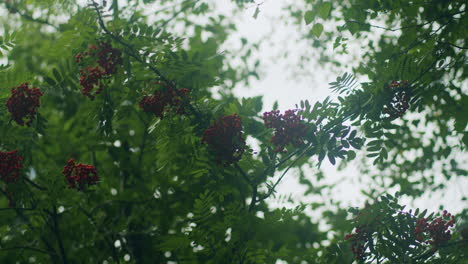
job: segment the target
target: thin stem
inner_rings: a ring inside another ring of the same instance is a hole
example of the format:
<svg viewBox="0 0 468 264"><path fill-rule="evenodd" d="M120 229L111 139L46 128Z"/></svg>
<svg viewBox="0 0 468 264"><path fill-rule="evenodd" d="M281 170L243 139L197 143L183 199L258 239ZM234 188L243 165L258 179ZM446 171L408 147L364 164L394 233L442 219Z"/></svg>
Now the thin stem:
<svg viewBox="0 0 468 264"><path fill-rule="evenodd" d="M48 241L42 234L40 237L41 240L48 249L47 253L48 253L53 263L58 263L57 256L58 258L58 256L51 244ZM23 214L22 210L19 210L19 208L13 208L18 216L23 220L30 229L31 231L36 230L27 217ZM0 187L0 192L6 196L8 197L7 193L3 190Z"/></svg>
<svg viewBox="0 0 468 264"><path fill-rule="evenodd" d="M24 181L28 183L34 187L42 191L46 191L49 190L45 187L43 187L34 182L28 178L24 177L24 179L23 177Z"/></svg>
<svg viewBox="0 0 468 264"><path fill-rule="evenodd" d="M145 204L149 202L155 201L157 200L152 197L144 200L127 201L129 200L109 200L102 203L96 206L91 209L90 214L94 214L95 210L105 207L107 205L115 203L128 204L136 204L140 205Z"/></svg>
<svg viewBox="0 0 468 264"><path fill-rule="evenodd" d="M253 210L255 207L257 201L258 187L256 184L253 188L253 193L251 202L249 208L249 212L253 211Z"/></svg>
<svg viewBox="0 0 468 264"><path fill-rule="evenodd" d="M60 232L58 217L57 211L55 206L54 205L53 212L49 212L50 216L52 217L53 225L53 230L55 235L57 239L58 244L60 251L63 263L66 264L68 263L68 260L65 251L63 243Z"/></svg>
<svg viewBox="0 0 468 264"><path fill-rule="evenodd" d="M448 42L438 42L441 43L446 44L457 48L460 49L468 49L468 47L459 46L455 44Z"/></svg>
<svg viewBox="0 0 468 264"><path fill-rule="evenodd" d="M16 13L18 14L25 19L33 22L50 26L57 30L59 30L59 27L49 22L49 21L38 18L34 18L30 15L20 11L19 9L5 1L5 6L10 12L11 13Z"/></svg>
<svg viewBox="0 0 468 264"><path fill-rule="evenodd" d="M104 22L100 11L96 2L92 1L92 5L93 5L97 14L98 20L98 22L103 31L113 39L122 45L126 47L129 51L130 52L125 52L139 62L151 69L154 72L166 83L169 84L171 83L159 70L142 59L133 51L133 47L124 41L120 38L109 31Z"/></svg>
<svg viewBox="0 0 468 264"><path fill-rule="evenodd" d="M274 166L274 170L275 169L279 167L289 160L289 159L295 155L299 152L300 152L300 149L298 149L294 151L289 155L283 159Z"/></svg>
<svg viewBox="0 0 468 264"><path fill-rule="evenodd" d="M36 209L35 207L29 208L24 208L13 207L9 208L0 208L0 211L13 210L27 211L31 211Z"/></svg>
<svg viewBox="0 0 468 264"><path fill-rule="evenodd" d="M32 247L24 246L16 246L12 247L8 247L6 248L4 247L0 248L0 251L5 250L3 251L12 250L28 250L37 252L45 254L51 254L55 255L57 253L41 249Z"/></svg>
<svg viewBox="0 0 468 264"><path fill-rule="evenodd" d="M173 20L179 15L185 11L190 7L190 5L186 5L183 7L178 11L173 14L173 16L166 20L160 25L159 24L158 28L162 28L166 26L169 22ZM185 1L188 2L190 1Z"/></svg>
<svg viewBox="0 0 468 264"><path fill-rule="evenodd" d="M388 31L393 31L391 32L399 31L405 29L418 27L422 27L426 25L430 24L437 21L438 20L445 17L452 17L455 15L460 14L466 12L466 10L462 10L457 12L440 16L433 20L425 22L425 23L418 24L406 26L398 28L389 28L381 26L374 25L353 20L346 20L347 23L353 23L361 25L363 25L375 28L382 29Z"/></svg>
<svg viewBox="0 0 468 264"><path fill-rule="evenodd" d="M119 11L118 0L113 0L112 6L113 12L113 17L114 21L117 21L118 19Z"/></svg>
<svg viewBox="0 0 468 264"><path fill-rule="evenodd" d="M307 146L306 146L302 153L290 164L279 178L275 183L270 189L268 193L264 196L258 199L257 202L258 202L262 201L266 199L271 195L272 195L275 190L275 189L277 186L281 181L289 170L294 166L296 162L302 158L305 153L309 150L310 145L309 145Z"/></svg>
<svg viewBox="0 0 468 264"><path fill-rule="evenodd" d="M111 250L112 254L112 257L116 263L120 263L117 252L112 242L107 235L109 233L108 230L104 229L97 225L91 213L87 212L86 210L81 207L79 207L79 211L81 211L88 219L91 223L103 236L105 241L106 241L107 245Z"/></svg>
<svg viewBox="0 0 468 264"><path fill-rule="evenodd" d="M244 179L245 179L247 183L253 187L254 186L252 181L239 165L236 162L235 165L236 168L240 173Z"/></svg>
<svg viewBox="0 0 468 264"><path fill-rule="evenodd" d="M144 122L144 133L142 139L142 141L140 147L140 152L138 158L138 173L141 178L142 170L143 156L146 145L147 145L146 142L149 132L148 134L148 122L147 122L142 119L142 122Z"/></svg>
<svg viewBox="0 0 468 264"><path fill-rule="evenodd" d="M109 31L105 24L100 11L96 2L92 1L92 4L97 14L98 22L103 31L113 39L119 43L127 48L124 52L146 67L147 67L152 71L164 82L168 85L172 87L174 86L174 83L164 76L160 70L140 57L138 53L134 50L132 46L124 41L118 36L115 35ZM201 116L195 108L189 103L187 101L183 95L176 89L173 90L183 99L182 101L190 110L197 118L201 120Z"/></svg>

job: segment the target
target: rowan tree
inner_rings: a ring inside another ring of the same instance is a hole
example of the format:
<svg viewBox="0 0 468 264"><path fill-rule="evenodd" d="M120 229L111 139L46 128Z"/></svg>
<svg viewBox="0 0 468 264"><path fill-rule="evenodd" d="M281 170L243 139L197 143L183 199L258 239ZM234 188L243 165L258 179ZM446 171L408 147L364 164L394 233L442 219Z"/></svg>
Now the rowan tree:
<svg viewBox="0 0 468 264"><path fill-rule="evenodd" d="M220 16L211 1L130 1L52 1L3 0L1 6L3 29L0 45L2 64L0 70L0 261L6 263L275 263L280 260L289 263L460 263L466 259L466 210L457 215L443 210L431 214L399 204L399 197L412 198L424 192L417 184L422 184L430 192L438 186L418 173L435 168L433 162L450 158L452 148L463 154L466 146L466 116L461 114L466 107L464 35L460 31L466 24L466 6L458 2L426 4L442 14L437 16L417 8L400 15L398 4L390 1L384 5L359 1L347 12L348 2L338 2L332 18L347 23L338 30L349 29L358 37L373 26L359 10L371 17L386 12L385 23L402 23L400 37L382 35L378 48L370 46L355 74L343 74L330 84L335 96L319 102L300 101L295 108L284 111L263 108L261 97L236 98L231 91L238 84L249 85L259 66L251 56L258 46L242 38L240 50L220 52L221 47L235 31L234 16L247 6L262 7L252 1L234 1L232 17ZM363 207L323 209L323 204L308 204L292 201L293 209L270 206L278 187L293 170L299 171L301 183L308 187L306 195L317 195L329 199L312 181L324 176L303 169L307 165L318 167L323 163L351 163L357 155L367 156L379 171L379 177L389 179L384 185L369 186L368 201ZM428 143L412 134L412 125L417 126L421 121L408 116L421 112L426 126L436 127ZM443 167L446 177L467 175L455 158ZM333 6L330 2L305 1L319 6L317 16L327 19ZM313 11L291 14L309 25L317 14ZM404 36L412 39L401 45L405 54L391 47ZM401 159L406 152L419 150L423 153L412 160ZM399 185L398 193L377 194L377 190ZM321 35L324 27L317 23L310 29L315 38ZM359 74L370 76L371 82L358 84ZM310 209L320 213L320 220L311 216ZM409 182L410 175L416 175L415 182ZM343 37L334 44L342 45ZM240 56L243 64L235 63Z"/></svg>

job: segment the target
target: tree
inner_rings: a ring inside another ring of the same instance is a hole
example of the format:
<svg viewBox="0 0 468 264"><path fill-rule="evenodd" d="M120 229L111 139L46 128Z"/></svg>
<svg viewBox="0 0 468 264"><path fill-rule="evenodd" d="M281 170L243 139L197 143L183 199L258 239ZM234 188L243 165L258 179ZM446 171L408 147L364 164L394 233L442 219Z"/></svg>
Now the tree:
<svg viewBox="0 0 468 264"><path fill-rule="evenodd" d="M280 259L289 263L426 263L458 263L466 258L466 237L455 224L455 219L466 218L466 211L455 217L446 211L437 214L408 210L398 204L398 196L415 194L402 187L398 194L373 197L364 208L352 208L353 219L349 219L345 208L321 211L330 228L325 230L305 212L305 208L315 208L302 203L293 209L273 208L268 204L281 180L293 169L301 170L301 181L310 187L309 192L320 193L320 186L313 186L302 168L305 164L353 160L364 144L368 155L384 170L397 163L388 153L413 149L417 143L401 148L398 143L417 139L391 136L387 130L410 133L406 112L433 106L418 95L424 81L432 85L440 81L433 73L419 77L393 76L388 69L377 63L371 65L385 76L377 85L363 84L360 88L351 74L341 76L330 86L339 96L337 100L328 99L312 104L305 99L295 108L284 112L274 109L262 114L262 97L237 99L231 92L236 83L249 84L249 79L256 76L257 63L249 64L249 56L256 47L244 40L241 49L232 53L220 53L219 48L235 28L231 18L218 15L209 2L188 1L129 1L124 7L117 1L91 1L85 6L68 1L4 1L5 25L0 45L5 61L0 70L0 131L0 215L0 258L2 262L75 263L274 263ZM454 117L459 135L464 133L463 120L453 108L434 119L441 127ZM143 14L151 5L160 7L153 13L158 19ZM244 56L244 65L234 64L234 56ZM330 11L327 3L319 12L323 18ZM439 133L430 139L448 139L448 134ZM235 6L241 7L253 1L234 1ZM440 153L430 152L429 156L436 160ZM408 174L419 169L409 165ZM454 172L465 173L454 164ZM465 55L457 52L457 62ZM458 46L458 40L446 40ZM456 101L462 99L448 92ZM251 142L259 146L251 150ZM199 16L210 17L204 22ZM315 25L314 35L320 35Z"/></svg>
<svg viewBox="0 0 468 264"><path fill-rule="evenodd" d="M353 72L357 77L370 80L362 84L365 96L375 98L368 101L364 112L370 117L360 120L367 136L376 139L367 142L367 148L373 152L374 164L379 166L379 170L374 177L379 182L387 181L383 189L398 186L406 195L419 196L428 188L439 189L445 181L458 177L466 177L467 169L460 165L456 157L464 154L465 149L468 144L466 110L467 103L466 76L466 37L465 31L467 16L465 1L322 1L308 0L288 5L288 9L298 25L305 26L303 38L322 51L317 54L330 54L324 51L333 48L335 54L346 54L360 50L358 57L363 58L353 65ZM389 123L381 119L380 112L393 95L393 103L408 100L407 111L413 115L408 114ZM356 86L357 82L341 78L333 86ZM320 61L333 63L341 67L346 66L332 57L321 56ZM407 81L409 82L390 93L389 84ZM413 153L423 153L412 160L407 158ZM333 30L324 31L323 23ZM371 196L377 195L380 190L376 190ZM400 94L403 88L405 95ZM375 173L367 171L363 173Z"/></svg>

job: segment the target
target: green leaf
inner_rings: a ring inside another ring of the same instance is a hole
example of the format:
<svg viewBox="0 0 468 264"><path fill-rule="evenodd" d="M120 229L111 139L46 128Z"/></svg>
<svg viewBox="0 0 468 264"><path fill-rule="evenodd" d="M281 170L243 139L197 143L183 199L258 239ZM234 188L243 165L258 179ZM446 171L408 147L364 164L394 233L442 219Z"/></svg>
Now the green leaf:
<svg viewBox="0 0 468 264"><path fill-rule="evenodd" d="M371 146L373 147L369 147L368 146L367 151L372 152L380 151L381 149L381 147L379 146Z"/></svg>
<svg viewBox="0 0 468 264"><path fill-rule="evenodd" d="M335 157L330 153L328 153L328 156L327 154L329 160L332 165L335 165L336 163Z"/></svg>
<svg viewBox="0 0 468 264"><path fill-rule="evenodd" d="M349 141L343 140L342 139L341 143L344 148L349 148L350 146L348 142Z"/></svg>
<svg viewBox="0 0 468 264"><path fill-rule="evenodd" d="M315 17L315 13L313 11L309 10L310 11L306 11L304 15L304 19L306 23L306 25L308 25L313 21Z"/></svg>
<svg viewBox="0 0 468 264"><path fill-rule="evenodd" d="M321 150L318 157L319 162L320 162L324 159L326 152L323 150Z"/></svg>
<svg viewBox="0 0 468 264"><path fill-rule="evenodd" d="M322 35L323 29L323 25L321 23L317 23L313 25L312 32L316 37L320 37L321 33Z"/></svg>
<svg viewBox="0 0 468 264"><path fill-rule="evenodd" d="M354 151L351 150L347 152L347 156L349 161L353 160L354 158L355 160L356 154Z"/></svg>
<svg viewBox="0 0 468 264"><path fill-rule="evenodd" d="M321 4L318 10L318 15L324 19L326 19L329 15L332 5L330 2L323 2L325 3Z"/></svg>
<svg viewBox="0 0 468 264"><path fill-rule="evenodd" d="M48 83L49 85L54 86L56 85L56 82L51 78L47 76L44 76L44 81Z"/></svg>
<svg viewBox="0 0 468 264"><path fill-rule="evenodd" d="M351 34L354 35L359 29L359 25L357 23L353 23L351 22L347 24L347 27Z"/></svg>
<svg viewBox="0 0 468 264"><path fill-rule="evenodd" d="M253 18L256 19L257 19L258 15L259 15L260 11L259 7L257 6L255 11L253 15Z"/></svg>
<svg viewBox="0 0 468 264"><path fill-rule="evenodd" d="M53 67L52 72L56 80L59 82L62 80L62 77L56 68L54 68Z"/></svg>

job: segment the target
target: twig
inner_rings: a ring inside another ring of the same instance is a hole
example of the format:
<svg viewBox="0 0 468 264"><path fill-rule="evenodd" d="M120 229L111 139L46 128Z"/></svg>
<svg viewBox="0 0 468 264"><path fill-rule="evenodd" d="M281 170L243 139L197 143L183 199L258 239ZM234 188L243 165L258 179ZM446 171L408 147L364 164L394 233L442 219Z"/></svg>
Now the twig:
<svg viewBox="0 0 468 264"><path fill-rule="evenodd" d="M466 12L466 9L464 10L453 13L440 16L433 20L420 24L411 25L398 28L389 28L381 26L374 25L353 20L345 20L345 22L350 23L354 23L367 26L381 29L394 32L397 31L399 31L405 29L417 27L421 27L437 21L438 20L445 17L452 17L455 15L460 14Z"/></svg>
<svg viewBox="0 0 468 264"><path fill-rule="evenodd" d="M45 250L32 247L24 246L13 246L15 247L0 248L0 251L5 250L20 250L18 249L25 250L29 250L39 252L44 254L48 254L56 255L56 253Z"/></svg>
<svg viewBox="0 0 468 264"><path fill-rule="evenodd" d="M142 167L143 155L146 145L146 141L149 133L148 132L149 127L148 126L148 122L142 120L144 123L144 132L142 140L140 147L140 152L138 158L138 170L139 177L141 177L142 171Z"/></svg>
<svg viewBox="0 0 468 264"><path fill-rule="evenodd" d="M103 235L104 239L106 242L108 247L111 249L112 253L112 257L116 263L120 263L120 261L118 257L118 255L114 246L112 242L107 236L108 231L100 227L102 226L98 226L94 220L94 219L91 213L87 212L86 210L81 207L77 208L84 214L95 228Z"/></svg>
<svg viewBox="0 0 468 264"><path fill-rule="evenodd" d="M0 211L13 210L27 211L31 211L36 209L35 207L27 208L12 207L10 208L0 208Z"/></svg>
<svg viewBox="0 0 468 264"><path fill-rule="evenodd" d="M113 39L128 49L128 51L123 51L140 63L145 66L158 75L159 78L168 85L172 87L174 83L164 76L161 71L152 65L141 58L134 50L132 46L124 41L119 37L110 32L106 26L103 20L102 15L100 11L96 2L92 1L92 5L97 13L98 22L103 31ZM185 100L183 95L176 89L173 90L183 99L182 101L198 119L201 119L201 116L195 108L189 103Z"/></svg>
<svg viewBox="0 0 468 264"><path fill-rule="evenodd" d="M59 30L59 27L49 22L49 21L38 18L34 18L30 15L23 12L19 12L21 11L15 7L7 2L5 0L5 5L7 9L8 10L12 13L16 13L18 14L25 19L30 21L46 25L50 26L57 30Z"/></svg>
<svg viewBox="0 0 468 264"><path fill-rule="evenodd" d="M249 212L253 211L253 210L255 207L257 200L257 198L258 188L256 184L253 188L253 193L251 202L249 208Z"/></svg>
<svg viewBox="0 0 468 264"><path fill-rule="evenodd" d="M26 180L24 181L30 184L34 187L42 191L44 191L49 190L45 187L43 187L34 182L28 178L25 177L22 179Z"/></svg>
<svg viewBox="0 0 468 264"><path fill-rule="evenodd" d="M270 189L268 193L264 196L258 199L256 202L259 202L264 200L268 198L274 191L278 184L279 184L286 174L298 160L302 158L305 153L309 150L310 145L309 145L307 146L306 146L303 152L290 164L279 178L275 183Z"/></svg>
<svg viewBox="0 0 468 264"><path fill-rule="evenodd" d="M92 5L94 8L97 14L98 22L103 31L113 39L125 47L130 51L126 53L136 60L149 68L159 76L165 83L170 84L172 83L159 71L159 70L142 59L133 51L133 47L124 41L120 38L109 31L104 22L100 11L96 2L92 1Z"/></svg>
<svg viewBox="0 0 468 264"><path fill-rule="evenodd" d="M49 212L50 216L52 217L53 225L53 230L55 235L57 239L58 244L60 251L63 263L66 264L68 263L68 260L65 251L62 239L60 233L57 211L55 206L54 205L53 212Z"/></svg>
<svg viewBox="0 0 468 264"><path fill-rule="evenodd" d="M239 171L242 176L247 182L247 183L253 187L253 183L251 179L248 176L236 162L235 165L235 166L238 171L239 169Z"/></svg>
<svg viewBox="0 0 468 264"><path fill-rule="evenodd" d="M298 149L294 151L289 155L283 159L274 166L274 170L275 169L279 167L289 160L289 159L295 155L299 152L300 152L300 149Z"/></svg>
<svg viewBox="0 0 468 264"><path fill-rule="evenodd" d="M236 163L235 162L235 166L242 176L252 188L253 190L251 203L250 203L248 211L251 212L254 208L256 203L258 190L258 185L252 181L239 165Z"/></svg>
<svg viewBox="0 0 468 264"><path fill-rule="evenodd" d="M174 19L180 14L187 10L190 6L191 5L187 5L183 7L178 11L173 14L173 16L166 20L160 25L157 27L161 28L165 27L168 23Z"/></svg>
<svg viewBox="0 0 468 264"><path fill-rule="evenodd" d="M45 245L48 249L50 251L46 251L49 255L53 263L57 263L57 256L58 256L54 249L45 237L41 235L40 238L41 240ZM35 230L34 226L31 223L27 217L23 214L22 210L19 210L19 208L13 208L18 216L25 222L30 229L31 230ZM6 196L8 196L5 191L3 191L0 187L0 192L4 194Z"/></svg>
<svg viewBox="0 0 468 264"><path fill-rule="evenodd" d="M447 42L440 42L439 40L439 43L441 43L449 45L455 47L459 49L468 49L468 47L459 46L455 44Z"/></svg>
<svg viewBox="0 0 468 264"><path fill-rule="evenodd" d="M94 214L94 211L105 206L113 203L132 204L144 204L152 201L156 201L156 199L152 197L151 198L143 200L127 201L129 200L109 200L102 203L96 206L91 209L90 214Z"/></svg>

